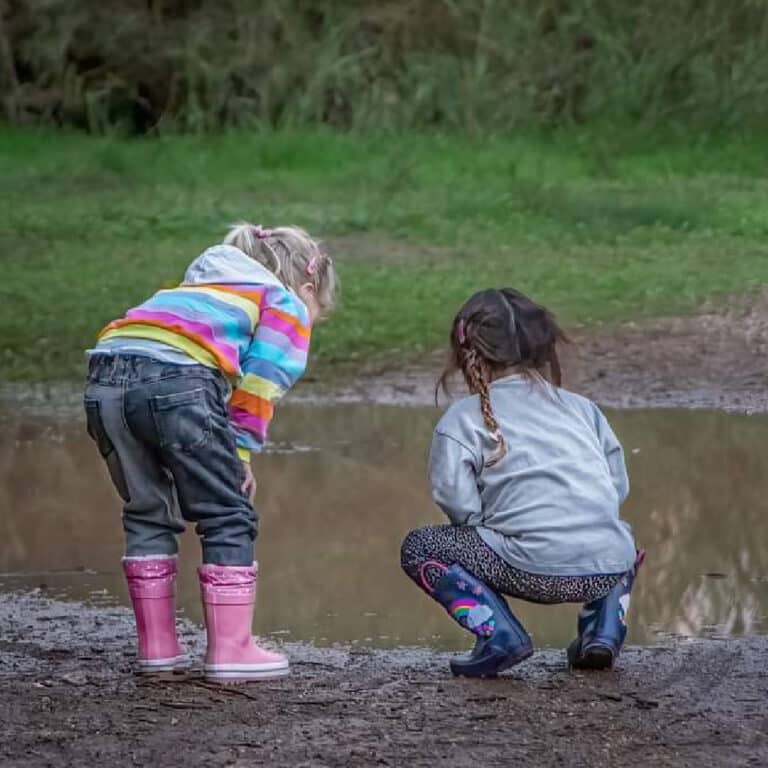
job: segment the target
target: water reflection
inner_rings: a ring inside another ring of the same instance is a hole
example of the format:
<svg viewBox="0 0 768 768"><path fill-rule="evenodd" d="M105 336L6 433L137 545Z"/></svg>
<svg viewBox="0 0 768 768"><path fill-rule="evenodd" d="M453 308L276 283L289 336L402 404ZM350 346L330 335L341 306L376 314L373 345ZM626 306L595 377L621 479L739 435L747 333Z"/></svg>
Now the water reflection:
<svg viewBox="0 0 768 768"><path fill-rule="evenodd" d="M261 530L258 554L263 575L256 629L319 642L348 641L385 645L425 643L458 648L467 642L462 633L398 571L400 538L413 526L443 520L430 501L425 475L425 457L437 410L362 406L318 407L295 405L281 409L273 434L278 450L257 460ZM633 487L625 512L649 556L637 584L631 619L631 641L646 643L671 634L690 635L748 633L768 630L768 522L765 513L768 490L768 457L763 449L768 437L768 418L681 411L635 411L609 414L627 450ZM36 421L6 413L0 422L0 568L0 584L9 587L44 584L51 592L100 601L126 599L119 568L121 544L118 503L92 446L79 424ZM514 604L539 644L565 645L572 636L576 607L540 607ZM191 532L184 537L179 601L187 615L200 620L196 577L197 543Z"/></svg>

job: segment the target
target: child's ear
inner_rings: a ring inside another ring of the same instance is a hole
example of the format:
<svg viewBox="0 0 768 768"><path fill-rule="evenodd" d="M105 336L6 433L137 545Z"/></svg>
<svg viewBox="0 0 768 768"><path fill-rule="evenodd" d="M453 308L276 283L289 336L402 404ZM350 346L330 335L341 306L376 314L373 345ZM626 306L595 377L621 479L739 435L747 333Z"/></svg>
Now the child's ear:
<svg viewBox="0 0 768 768"><path fill-rule="evenodd" d="M313 294L317 292L317 290L314 284L309 282L307 283L302 284L301 288Z"/></svg>

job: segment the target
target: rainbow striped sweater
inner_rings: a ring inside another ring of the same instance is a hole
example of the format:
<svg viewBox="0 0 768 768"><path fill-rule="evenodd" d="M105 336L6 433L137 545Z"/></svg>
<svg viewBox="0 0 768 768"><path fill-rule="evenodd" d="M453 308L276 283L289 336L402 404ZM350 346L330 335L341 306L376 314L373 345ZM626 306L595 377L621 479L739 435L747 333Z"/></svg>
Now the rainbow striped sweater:
<svg viewBox="0 0 768 768"><path fill-rule="evenodd" d="M180 287L159 291L144 303L128 311L124 318L113 321L101 331L95 352L108 348L111 353L120 351L121 339L129 349L131 340L139 339L179 351L198 363L221 370L234 385L228 407L231 425L235 434L240 457L246 460L252 451L260 451L265 442L275 403L302 375L306 366L311 330L306 305L269 271L235 247L220 245L208 249L190 265Z"/></svg>

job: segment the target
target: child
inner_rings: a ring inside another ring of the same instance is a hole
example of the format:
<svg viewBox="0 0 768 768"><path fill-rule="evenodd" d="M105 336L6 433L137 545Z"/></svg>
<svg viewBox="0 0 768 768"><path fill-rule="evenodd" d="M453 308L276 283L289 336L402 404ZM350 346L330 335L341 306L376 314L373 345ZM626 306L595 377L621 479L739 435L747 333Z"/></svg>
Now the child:
<svg viewBox="0 0 768 768"><path fill-rule="evenodd" d="M632 582L643 555L637 556L630 527L618 517L619 507L629 492L622 448L598 407L586 399L560 388L561 376L556 344L566 339L551 313L516 290L483 290L469 299L454 318L451 335L452 361L439 382L445 390L448 375L460 369L472 395L451 405L436 427L430 457L430 476L435 500L453 525L423 527L409 533L402 544L401 563L406 573L464 627L478 636L473 653L451 660L453 674L488 678L532 655L532 640L499 593L536 603L584 602L576 639L569 649L570 664L578 668L609 668L620 651L626 632L625 618Z"/></svg>
<svg viewBox="0 0 768 768"><path fill-rule="evenodd" d="M287 658L258 647L251 636L257 572L253 549L258 521L251 503L256 484L250 466L250 452L262 450L275 401L295 383L305 368L312 324L332 309L336 293L333 262L303 230L294 227L264 228L245 223L232 228L223 244L210 248L191 263L179 288L161 291L102 330L90 360L85 402L88 431L98 446L124 504L123 519L127 550L123 564L137 624L140 672L173 672L189 663L177 640L174 605L177 535L185 528L178 516L195 523L204 556L199 575L207 634L206 677L218 681L263 679L288 674Z"/></svg>

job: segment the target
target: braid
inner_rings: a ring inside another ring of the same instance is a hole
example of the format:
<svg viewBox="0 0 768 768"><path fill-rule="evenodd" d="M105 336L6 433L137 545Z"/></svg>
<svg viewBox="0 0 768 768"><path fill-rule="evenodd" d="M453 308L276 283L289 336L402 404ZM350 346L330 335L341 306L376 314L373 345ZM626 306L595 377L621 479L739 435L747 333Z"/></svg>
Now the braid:
<svg viewBox="0 0 768 768"><path fill-rule="evenodd" d="M489 390L484 367L479 354L474 348L470 348L465 353L464 362L465 370L470 388L479 395L481 411L484 422L492 438L497 444L492 455L484 462L484 466L489 467L494 465L506 455L507 447L492 409Z"/></svg>
<svg viewBox="0 0 768 768"><path fill-rule="evenodd" d="M550 367L553 384L558 387L562 386L562 372L558 354L553 344L550 357Z"/></svg>

